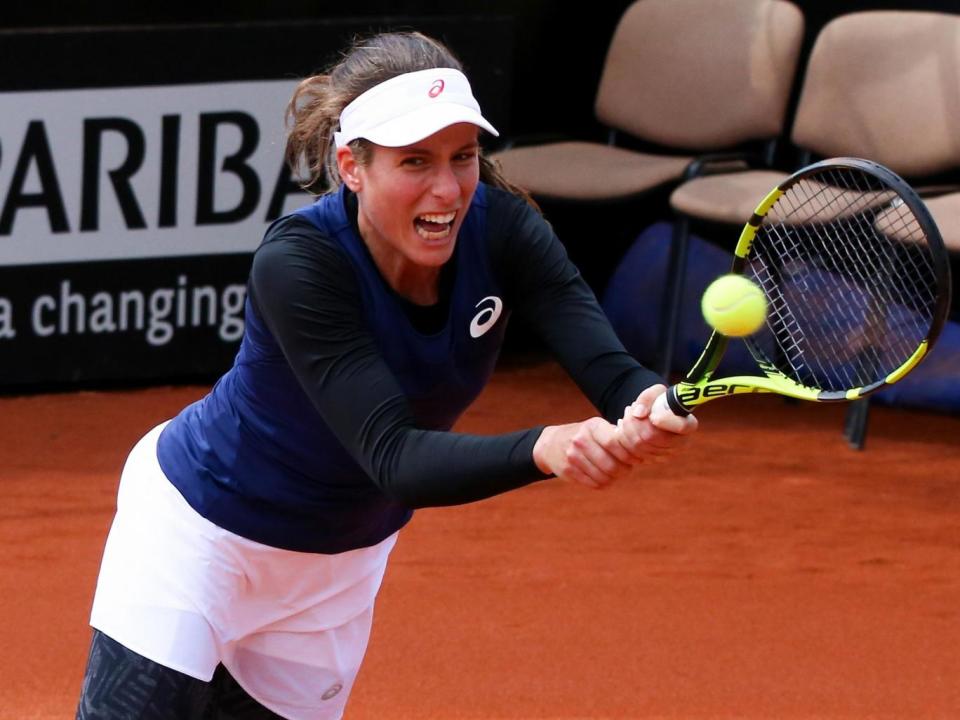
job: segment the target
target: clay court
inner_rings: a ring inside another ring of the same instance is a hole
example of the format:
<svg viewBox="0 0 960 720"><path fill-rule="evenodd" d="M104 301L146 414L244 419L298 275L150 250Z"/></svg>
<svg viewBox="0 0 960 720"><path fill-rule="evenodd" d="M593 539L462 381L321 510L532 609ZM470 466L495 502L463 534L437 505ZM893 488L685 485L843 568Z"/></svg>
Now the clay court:
<svg viewBox="0 0 960 720"><path fill-rule="evenodd" d="M876 406L865 452L850 451L841 434L843 407L787 403L776 397L749 397L714 403L701 410L701 431L683 456L668 464L650 465L637 477L598 493L549 481L476 505L420 511L400 537L380 598L369 653L346 717L350 720L381 718L562 719L584 718L905 719L960 717L960 418ZM5 619L0 646L0 717L16 720L72 718L90 634L86 621L122 461L140 434L207 390L193 386L0 398L0 429L3 439L0 604ZM538 361L507 363L458 428L471 432L493 432L586 416L591 409L556 365Z"/></svg>

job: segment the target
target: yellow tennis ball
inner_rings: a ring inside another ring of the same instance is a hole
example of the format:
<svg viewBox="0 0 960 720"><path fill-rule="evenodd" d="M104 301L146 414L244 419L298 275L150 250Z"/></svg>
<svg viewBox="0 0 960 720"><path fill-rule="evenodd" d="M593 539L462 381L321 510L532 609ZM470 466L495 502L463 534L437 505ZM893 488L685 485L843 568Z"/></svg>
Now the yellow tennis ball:
<svg viewBox="0 0 960 720"><path fill-rule="evenodd" d="M701 307L703 315L707 323L721 334L732 337L739 337L749 335L760 329L766 319L767 303L762 289L750 279L738 274L727 274L718 278L709 285L702 297Z"/></svg>

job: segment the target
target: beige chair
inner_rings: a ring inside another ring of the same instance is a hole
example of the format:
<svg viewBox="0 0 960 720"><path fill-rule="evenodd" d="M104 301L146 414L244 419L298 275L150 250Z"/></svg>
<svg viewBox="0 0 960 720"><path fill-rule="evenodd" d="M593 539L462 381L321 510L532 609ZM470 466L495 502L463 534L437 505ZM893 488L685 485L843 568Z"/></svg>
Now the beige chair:
<svg viewBox="0 0 960 720"><path fill-rule="evenodd" d="M949 192L926 198L925 203L939 229L942 238L951 258L953 288L950 318L954 320L960 320L960 289L957 284L960 280L960 190L954 189Z"/></svg>
<svg viewBox="0 0 960 720"><path fill-rule="evenodd" d="M960 192L951 192L949 193L927 198L925 202L935 221L940 231L948 251L953 254L960 255Z"/></svg>
<svg viewBox="0 0 960 720"><path fill-rule="evenodd" d="M878 161L915 184L938 182L960 170L960 15L919 11L868 11L843 15L830 22L818 33L809 58L790 135L791 143L800 150L798 167L818 157L855 156ZM686 229L691 221L729 224L732 232L748 220L759 201L787 175L783 173L753 170L695 178L676 187L669 200L681 229L676 253L685 256ZM684 261L670 280L673 292L662 319L661 370L670 371L682 293ZM960 196L950 195L927 202L949 245L960 250ZM853 406L847 433L854 447L862 447L866 428L866 400Z"/></svg>
<svg viewBox="0 0 960 720"><path fill-rule="evenodd" d="M596 119L608 129L608 143L572 141L513 147L492 155L510 180L529 190L538 200L591 203L630 201L658 188L666 188L697 172L699 154L746 148L751 143L760 149L758 163L771 160L776 139L782 135L786 110L801 45L804 23L801 11L787 0L639 0L628 7L617 26L609 46L595 101Z"/></svg>

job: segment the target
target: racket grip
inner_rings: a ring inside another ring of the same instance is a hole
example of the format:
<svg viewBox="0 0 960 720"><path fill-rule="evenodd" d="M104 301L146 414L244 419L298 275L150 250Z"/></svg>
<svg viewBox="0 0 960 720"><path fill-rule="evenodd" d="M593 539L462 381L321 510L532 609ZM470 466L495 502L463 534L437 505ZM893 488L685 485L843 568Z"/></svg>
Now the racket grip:
<svg viewBox="0 0 960 720"><path fill-rule="evenodd" d="M685 417L691 414L691 411L682 405L677 396L676 386L672 385L664 393L656 398L651 409L650 418L651 422L655 425L659 425L658 420L670 417L670 416Z"/></svg>

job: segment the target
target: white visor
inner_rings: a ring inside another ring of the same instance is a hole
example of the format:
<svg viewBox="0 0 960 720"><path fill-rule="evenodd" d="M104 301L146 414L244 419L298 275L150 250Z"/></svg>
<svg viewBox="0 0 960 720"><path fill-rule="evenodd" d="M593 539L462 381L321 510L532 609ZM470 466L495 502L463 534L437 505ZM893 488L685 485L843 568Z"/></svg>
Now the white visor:
<svg viewBox="0 0 960 720"><path fill-rule="evenodd" d="M344 108L340 116L340 131L334 133L335 145L341 147L358 138L364 138L379 145L390 147L401 147L415 143L453 124L466 122L480 127L497 137L499 133L481 114L479 104L473 96L467 77L457 69L437 68L402 74L377 85L360 95Z"/></svg>

